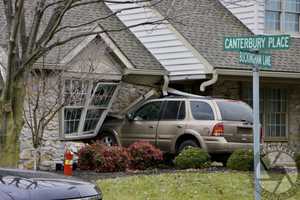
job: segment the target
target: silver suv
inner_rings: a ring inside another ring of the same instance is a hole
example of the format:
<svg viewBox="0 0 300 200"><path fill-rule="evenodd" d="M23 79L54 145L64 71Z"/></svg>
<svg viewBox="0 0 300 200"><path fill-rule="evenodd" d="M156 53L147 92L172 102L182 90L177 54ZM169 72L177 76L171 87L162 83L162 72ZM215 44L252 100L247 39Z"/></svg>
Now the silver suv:
<svg viewBox="0 0 300 200"><path fill-rule="evenodd" d="M206 97L167 96L163 98L150 100L139 106L129 113L125 119L109 119L105 121L100 134L101 141L109 145L118 145L127 146L139 140L148 141L156 146L164 152L177 153L188 146L193 146L205 149L211 154L230 153L237 149L252 147L252 110L250 106L241 101L221 99Z"/></svg>

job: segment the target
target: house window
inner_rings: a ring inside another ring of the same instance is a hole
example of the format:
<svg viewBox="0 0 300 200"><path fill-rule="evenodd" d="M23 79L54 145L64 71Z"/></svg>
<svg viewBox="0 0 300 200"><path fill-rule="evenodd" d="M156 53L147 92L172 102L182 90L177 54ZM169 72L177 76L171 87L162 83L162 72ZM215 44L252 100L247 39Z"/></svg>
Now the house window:
<svg viewBox="0 0 300 200"><path fill-rule="evenodd" d="M288 119L287 104L287 90L283 88L264 88L260 90L260 119L266 138L271 140L274 139L287 139L287 123ZM252 106L252 87L245 87L242 91L242 97L245 102Z"/></svg>
<svg viewBox="0 0 300 200"><path fill-rule="evenodd" d="M62 127L63 133L65 137L80 137L86 135L96 134L108 111L110 107L113 97L116 93L117 83L110 83L100 82L89 80L71 79L64 81L64 106L62 114Z"/></svg>
<svg viewBox="0 0 300 200"><path fill-rule="evenodd" d="M287 123L287 91L283 89L271 89L273 90L268 90L266 94L266 99L267 103L266 104L268 108L268 115L266 123L266 129L269 137L282 137L280 138L286 137Z"/></svg>
<svg viewBox="0 0 300 200"><path fill-rule="evenodd" d="M267 32L286 32L290 33L299 32L299 28L300 28L299 24L300 12L300 0L266 0L265 3L265 28Z"/></svg>

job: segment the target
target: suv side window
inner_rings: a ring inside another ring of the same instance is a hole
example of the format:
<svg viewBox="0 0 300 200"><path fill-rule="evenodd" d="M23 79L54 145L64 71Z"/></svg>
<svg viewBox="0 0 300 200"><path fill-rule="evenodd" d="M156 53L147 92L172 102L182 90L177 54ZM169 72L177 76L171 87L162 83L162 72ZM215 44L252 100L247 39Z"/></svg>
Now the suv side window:
<svg viewBox="0 0 300 200"><path fill-rule="evenodd" d="M191 101L190 103L191 107L192 115L195 120L213 120L215 119L213 111L211 107L208 103L200 101Z"/></svg>
<svg viewBox="0 0 300 200"><path fill-rule="evenodd" d="M162 115L161 120L183 120L185 117L185 102L183 101L165 101L164 111Z"/></svg>
<svg viewBox="0 0 300 200"><path fill-rule="evenodd" d="M134 115L134 119L141 121L158 121L159 119L161 107L162 102L158 101L154 101L156 102L151 102L144 105L136 111Z"/></svg>

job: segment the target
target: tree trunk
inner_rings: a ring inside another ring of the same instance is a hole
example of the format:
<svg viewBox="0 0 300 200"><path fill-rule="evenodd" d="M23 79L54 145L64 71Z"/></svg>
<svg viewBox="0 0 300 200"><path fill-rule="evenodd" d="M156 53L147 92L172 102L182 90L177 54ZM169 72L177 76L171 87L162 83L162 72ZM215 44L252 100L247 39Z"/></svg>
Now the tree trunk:
<svg viewBox="0 0 300 200"><path fill-rule="evenodd" d="M22 77L18 77L13 80L11 84L11 88L4 88L4 90L11 90L9 91L3 91L4 93L7 92L9 95L2 97L0 104L1 108L1 113L0 118L1 122L1 141L0 162L0 166L7 167L17 167L19 159L19 136L22 128L24 124L23 117L23 106L25 94L26 90L23 78Z"/></svg>

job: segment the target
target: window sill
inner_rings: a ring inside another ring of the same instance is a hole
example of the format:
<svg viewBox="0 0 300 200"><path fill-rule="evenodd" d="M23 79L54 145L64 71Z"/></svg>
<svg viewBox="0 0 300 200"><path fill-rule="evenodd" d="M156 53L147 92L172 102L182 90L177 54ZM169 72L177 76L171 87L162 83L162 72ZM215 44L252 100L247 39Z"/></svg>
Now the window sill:
<svg viewBox="0 0 300 200"><path fill-rule="evenodd" d="M281 34L289 35L294 38L300 38L300 32L265 32L265 35L283 35Z"/></svg>
<svg viewBox="0 0 300 200"><path fill-rule="evenodd" d="M264 142L288 142L288 138L285 137L281 138L277 137L279 138L275 137L272 137L274 138L266 138L265 137Z"/></svg>

